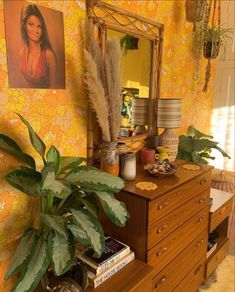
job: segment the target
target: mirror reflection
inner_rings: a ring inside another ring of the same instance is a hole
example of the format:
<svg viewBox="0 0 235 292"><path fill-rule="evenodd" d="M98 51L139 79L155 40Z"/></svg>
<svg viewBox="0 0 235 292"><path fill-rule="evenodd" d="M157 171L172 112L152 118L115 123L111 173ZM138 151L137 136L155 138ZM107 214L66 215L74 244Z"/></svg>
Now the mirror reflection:
<svg viewBox="0 0 235 292"><path fill-rule="evenodd" d="M122 116L119 134L119 138L127 137L145 133L147 133L148 115L149 93L151 69L152 49L152 42L144 37L136 37L120 32L109 29L107 31L107 38L113 38L115 37L119 39L122 51L121 61L122 77L122 108L121 112Z"/></svg>

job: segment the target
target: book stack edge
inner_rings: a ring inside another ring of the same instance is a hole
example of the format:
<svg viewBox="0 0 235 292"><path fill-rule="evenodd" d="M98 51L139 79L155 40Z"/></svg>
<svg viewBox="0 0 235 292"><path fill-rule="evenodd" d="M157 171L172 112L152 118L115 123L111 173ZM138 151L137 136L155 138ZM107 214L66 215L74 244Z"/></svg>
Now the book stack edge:
<svg viewBox="0 0 235 292"><path fill-rule="evenodd" d="M77 249L76 254L77 258L84 262L87 266L88 272L89 285L95 288L116 273L133 260L134 260L135 256L134 252L130 250L130 247L123 243L111 237L107 237L105 240L105 246L104 251L100 258L96 257L92 249L90 248L83 250Z"/></svg>

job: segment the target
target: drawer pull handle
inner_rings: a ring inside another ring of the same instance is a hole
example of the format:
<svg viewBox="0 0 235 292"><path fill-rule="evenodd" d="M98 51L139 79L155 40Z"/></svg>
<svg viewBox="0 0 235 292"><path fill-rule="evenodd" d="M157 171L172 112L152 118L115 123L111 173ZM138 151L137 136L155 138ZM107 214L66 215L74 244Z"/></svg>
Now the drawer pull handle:
<svg viewBox="0 0 235 292"><path fill-rule="evenodd" d="M202 238L196 245L196 247L199 247L204 241Z"/></svg>
<svg viewBox="0 0 235 292"><path fill-rule="evenodd" d="M226 207L223 207L220 212L220 215L223 215L226 209Z"/></svg>
<svg viewBox="0 0 235 292"><path fill-rule="evenodd" d="M158 256L159 256L168 250L168 247L167 246L165 247L160 251L155 254Z"/></svg>
<svg viewBox="0 0 235 292"><path fill-rule="evenodd" d="M201 204L205 202L205 199L200 199L199 202L199 204Z"/></svg>
<svg viewBox="0 0 235 292"><path fill-rule="evenodd" d="M195 269L194 273L195 275L201 270L202 264L201 264Z"/></svg>
<svg viewBox="0 0 235 292"><path fill-rule="evenodd" d="M206 183L207 181L208 180L204 178L200 180L200 185L202 185Z"/></svg>
<svg viewBox="0 0 235 292"><path fill-rule="evenodd" d="M166 281L166 276L164 276L158 280L155 285L155 288L159 287L158 286Z"/></svg>
<svg viewBox="0 0 235 292"><path fill-rule="evenodd" d="M198 222L200 222L207 217L204 215L198 218Z"/></svg>
<svg viewBox="0 0 235 292"><path fill-rule="evenodd" d="M157 234L159 234L163 232L168 226L168 224L166 224L164 225L158 229L157 229L156 233L157 231Z"/></svg>
<svg viewBox="0 0 235 292"><path fill-rule="evenodd" d="M170 203L167 201L165 202L164 203L159 205L158 208L160 210L168 205Z"/></svg>

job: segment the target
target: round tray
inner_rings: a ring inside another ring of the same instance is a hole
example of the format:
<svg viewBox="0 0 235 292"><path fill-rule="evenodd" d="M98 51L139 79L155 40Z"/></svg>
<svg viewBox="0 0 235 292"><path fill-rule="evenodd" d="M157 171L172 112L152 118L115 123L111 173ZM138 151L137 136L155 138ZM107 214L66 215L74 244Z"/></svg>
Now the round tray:
<svg viewBox="0 0 235 292"><path fill-rule="evenodd" d="M147 173L153 175L151 176L160 177L166 177L174 175L176 173L176 169L175 169L170 172L165 173L161 172L156 172L154 173L149 170L150 169L145 169L145 170Z"/></svg>

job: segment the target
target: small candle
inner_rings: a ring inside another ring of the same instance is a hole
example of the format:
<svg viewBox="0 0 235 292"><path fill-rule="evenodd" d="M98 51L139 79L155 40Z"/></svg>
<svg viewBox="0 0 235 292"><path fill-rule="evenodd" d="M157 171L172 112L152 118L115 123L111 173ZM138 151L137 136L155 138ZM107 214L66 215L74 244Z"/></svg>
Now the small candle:
<svg viewBox="0 0 235 292"><path fill-rule="evenodd" d="M155 149L144 147L145 148L141 149L141 163L145 164L146 163L155 163L155 153L156 155Z"/></svg>

